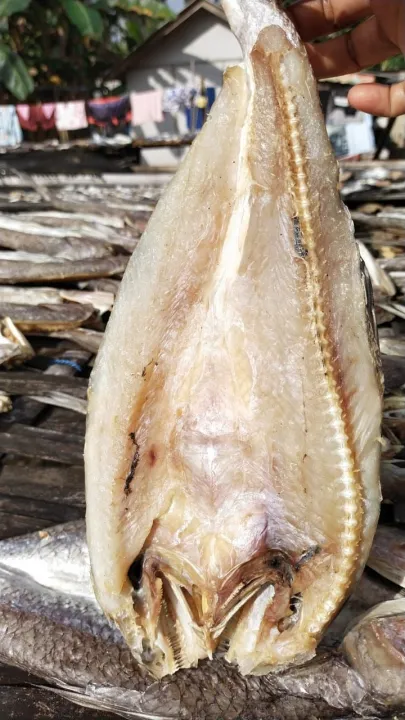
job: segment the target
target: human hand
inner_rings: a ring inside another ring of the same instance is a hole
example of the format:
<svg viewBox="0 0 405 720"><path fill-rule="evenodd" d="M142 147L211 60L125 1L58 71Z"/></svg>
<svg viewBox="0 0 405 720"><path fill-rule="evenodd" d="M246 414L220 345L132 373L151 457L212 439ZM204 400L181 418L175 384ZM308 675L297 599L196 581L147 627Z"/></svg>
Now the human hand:
<svg viewBox="0 0 405 720"><path fill-rule="evenodd" d="M334 77L357 72L379 63L388 58L405 52L405 0L300 0L288 9L302 38L306 43L309 57L318 78ZM349 99L350 104L359 110L377 115L394 117L405 113L405 83L400 83L390 87L373 83L356 86L350 90ZM314 39L346 27L359 20L366 20L350 32L323 43L311 44Z"/></svg>

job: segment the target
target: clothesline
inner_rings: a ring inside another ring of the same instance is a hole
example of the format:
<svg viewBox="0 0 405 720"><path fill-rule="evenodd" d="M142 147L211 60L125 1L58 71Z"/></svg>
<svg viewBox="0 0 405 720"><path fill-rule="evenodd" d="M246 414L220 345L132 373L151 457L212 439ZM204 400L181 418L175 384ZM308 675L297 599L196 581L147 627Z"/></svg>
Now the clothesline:
<svg viewBox="0 0 405 720"><path fill-rule="evenodd" d="M206 87L202 79L199 89L191 86L174 86L160 90L152 90L140 93L134 92L125 95L63 102L54 102L31 104L21 104L0 106L0 146L13 146L21 144L24 131L37 132L38 130L47 131L55 129L62 133L83 130L89 127L117 127L124 125L134 128L151 123L163 123L166 115L176 116L180 111L185 114L188 131L200 131L216 98L216 88Z"/></svg>

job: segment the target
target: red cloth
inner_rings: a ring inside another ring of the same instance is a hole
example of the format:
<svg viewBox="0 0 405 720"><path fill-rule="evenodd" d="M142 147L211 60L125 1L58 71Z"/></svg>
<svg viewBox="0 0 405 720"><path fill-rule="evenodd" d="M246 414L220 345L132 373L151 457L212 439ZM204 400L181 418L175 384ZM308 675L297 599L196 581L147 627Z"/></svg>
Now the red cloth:
<svg viewBox="0 0 405 720"><path fill-rule="evenodd" d="M37 131L40 127L44 130L49 130L55 127L55 103L43 103L45 104L31 105L17 105L16 109L21 127L25 130L32 131Z"/></svg>

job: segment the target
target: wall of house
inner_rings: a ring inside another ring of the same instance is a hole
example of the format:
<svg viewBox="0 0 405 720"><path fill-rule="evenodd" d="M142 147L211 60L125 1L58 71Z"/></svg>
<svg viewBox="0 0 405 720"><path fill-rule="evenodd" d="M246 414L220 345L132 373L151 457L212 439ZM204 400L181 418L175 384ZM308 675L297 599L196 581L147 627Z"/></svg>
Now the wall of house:
<svg viewBox="0 0 405 720"><path fill-rule="evenodd" d="M221 89L223 73L228 66L240 63L242 58L240 45L226 23L205 12L201 11L165 39L162 48L142 57L142 66L129 72L126 79L128 92L142 92L154 89L163 89L171 86L192 84L198 86L202 77L206 85ZM151 123L135 128L137 136L149 138L164 134L175 135L187 133L187 126L184 113L180 112L177 116L166 115L164 123ZM171 149L161 148L142 151L142 162L148 165L161 166L175 166L180 162L187 150L180 148Z"/></svg>

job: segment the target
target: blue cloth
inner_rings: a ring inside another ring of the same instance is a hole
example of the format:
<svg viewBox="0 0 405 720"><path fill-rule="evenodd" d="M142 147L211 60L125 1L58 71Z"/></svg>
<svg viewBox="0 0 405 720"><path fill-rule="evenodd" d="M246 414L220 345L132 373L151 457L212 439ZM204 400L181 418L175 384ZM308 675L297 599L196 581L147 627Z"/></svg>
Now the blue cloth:
<svg viewBox="0 0 405 720"><path fill-rule="evenodd" d="M4 147L8 146L9 147L15 146L21 144L23 137L15 106L9 105L5 106L0 106L0 146Z"/></svg>
<svg viewBox="0 0 405 720"><path fill-rule="evenodd" d="M185 107L185 111L188 130L191 131L200 131L204 124L205 120L215 101L216 97L216 87L207 87L205 93L207 100L207 107L204 109L194 107Z"/></svg>

